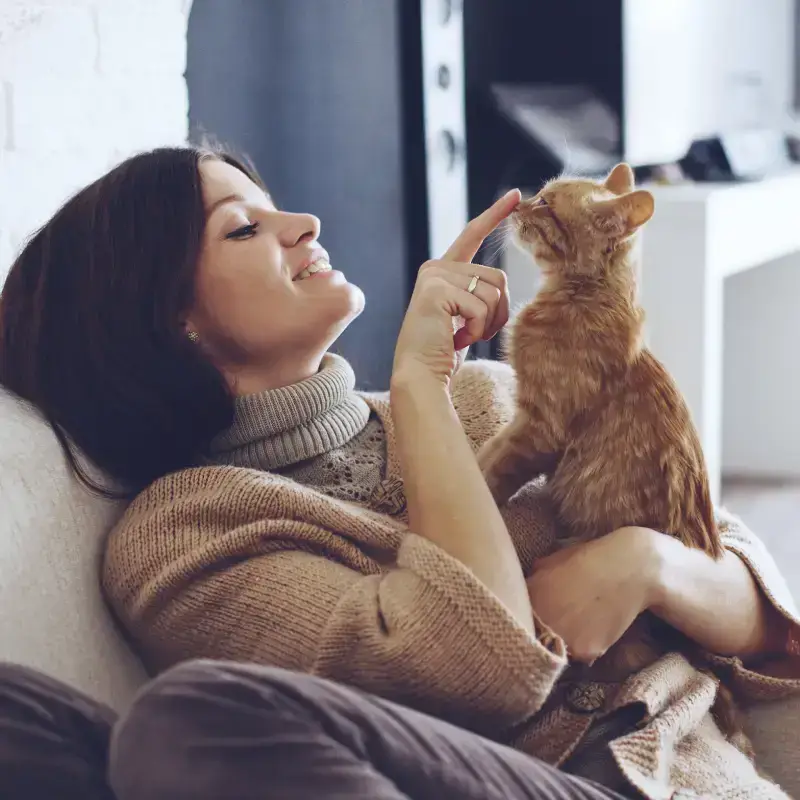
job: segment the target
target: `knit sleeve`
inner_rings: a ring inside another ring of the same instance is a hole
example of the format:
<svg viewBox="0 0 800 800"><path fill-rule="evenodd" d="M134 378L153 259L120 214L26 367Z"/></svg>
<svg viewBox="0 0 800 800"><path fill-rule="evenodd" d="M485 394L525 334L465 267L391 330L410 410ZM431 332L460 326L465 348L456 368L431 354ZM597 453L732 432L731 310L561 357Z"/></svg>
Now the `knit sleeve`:
<svg viewBox="0 0 800 800"><path fill-rule="evenodd" d="M515 726L540 709L567 663L563 642L536 620L539 636L535 640L515 620L495 596L479 582L468 569L427 540L412 534L407 536L399 552L398 568L384 575L356 580L347 593L342 594L321 638L314 665L314 672L344 682L352 682L355 675L361 688L412 705L488 735Z"/></svg>
<svg viewBox="0 0 800 800"><path fill-rule="evenodd" d="M724 546L739 556L748 567L767 599L785 622L787 631L784 652L776 657L745 662L738 658L711 657L715 667L726 679L730 687L744 700L759 701L775 700L800 692L800 616L790 591L775 562L760 539L746 527L740 519L724 510L718 510L717 520Z"/></svg>
<svg viewBox="0 0 800 800"><path fill-rule="evenodd" d="M182 503L178 530L168 504L156 504L145 514L135 514L113 534L106 552L103 575L106 594L148 664L157 670L183 660L200 657L244 661L304 671L333 679L433 714L492 737L532 716L543 704L567 662L562 641L542 626L534 639L466 567L427 540L412 534L403 535L395 567L382 568L322 526L287 516L281 519L239 518L233 525L222 512L215 513L211 495ZM136 550L146 542L146 552Z"/></svg>

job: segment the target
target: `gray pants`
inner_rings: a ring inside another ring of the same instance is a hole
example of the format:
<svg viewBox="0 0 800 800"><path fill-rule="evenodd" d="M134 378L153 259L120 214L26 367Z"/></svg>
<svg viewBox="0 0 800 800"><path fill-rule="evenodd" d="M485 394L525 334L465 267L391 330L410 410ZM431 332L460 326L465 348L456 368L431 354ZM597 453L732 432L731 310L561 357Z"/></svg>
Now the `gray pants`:
<svg viewBox="0 0 800 800"><path fill-rule="evenodd" d="M280 670L226 663L192 662L173 669L151 683L122 719L116 720L112 711L59 683L27 669L0 665L0 796L5 800L56 797L64 800L286 800L297 798L365 800L424 800L611 800L619 795L551 768L525 755L416 712L327 681Z"/></svg>

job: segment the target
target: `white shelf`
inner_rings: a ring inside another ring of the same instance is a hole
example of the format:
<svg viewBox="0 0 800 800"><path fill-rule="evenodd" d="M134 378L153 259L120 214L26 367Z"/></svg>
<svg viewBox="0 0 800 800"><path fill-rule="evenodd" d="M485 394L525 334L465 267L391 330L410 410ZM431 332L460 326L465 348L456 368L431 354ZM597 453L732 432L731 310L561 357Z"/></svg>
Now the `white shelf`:
<svg viewBox="0 0 800 800"><path fill-rule="evenodd" d="M800 250L800 169L794 169L789 172L760 182L732 184L690 184L678 186L647 186L656 198L656 216L649 227L662 224L659 219L673 207L688 209L688 213L706 215L707 234L709 250L707 269L724 277Z"/></svg>

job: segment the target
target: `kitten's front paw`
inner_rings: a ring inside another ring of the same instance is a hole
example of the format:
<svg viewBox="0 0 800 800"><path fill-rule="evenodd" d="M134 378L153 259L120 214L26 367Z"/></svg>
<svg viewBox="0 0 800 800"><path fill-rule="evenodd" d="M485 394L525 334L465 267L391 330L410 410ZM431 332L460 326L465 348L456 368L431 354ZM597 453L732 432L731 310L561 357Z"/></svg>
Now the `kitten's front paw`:
<svg viewBox="0 0 800 800"><path fill-rule="evenodd" d="M509 500L510 496L508 492L498 482L487 479L487 485L497 506L502 506Z"/></svg>
<svg viewBox="0 0 800 800"><path fill-rule="evenodd" d="M492 462L491 453L491 440L482 445L476 454L476 459L481 470L485 477L491 472L491 466Z"/></svg>
<svg viewBox="0 0 800 800"><path fill-rule="evenodd" d="M500 436L495 436L484 444L477 453L477 461L489 489L495 501L498 506L504 505L519 487L513 481L509 480L511 476L507 474L506 461L506 450L504 441Z"/></svg>
<svg viewBox="0 0 800 800"><path fill-rule="evenodd" d="M513 488L508 485L508 482L503 480L502 476L490 468L486 470L483 470L484 478L495 502L499 506L504 505L510 498L513 493Z"/></svg>

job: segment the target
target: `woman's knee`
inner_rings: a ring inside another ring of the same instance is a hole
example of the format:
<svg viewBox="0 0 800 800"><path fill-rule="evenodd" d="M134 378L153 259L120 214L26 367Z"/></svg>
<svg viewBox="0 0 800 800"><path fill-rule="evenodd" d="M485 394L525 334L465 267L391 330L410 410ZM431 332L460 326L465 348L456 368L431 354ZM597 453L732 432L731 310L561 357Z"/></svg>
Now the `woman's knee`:
<svg viewBox="0 0 800 800"><path fill-rule="evenodd" d="M98 800L112 797L106 781L106 763L111 730L116 717L112 710L61 682L30 668L4 663L0 665L0 796L7 799L52 796Z"/></svg>
<svg viewBox="0 0 800 800"><path fill-rule="evenodd" d="M118 723L113 737L109 762L111 783L120 798L183 798L190 776L203 766L201 761L214 753L211 747L223 744L226 739L256 736L264 740L284 725L287 717L287 706L292 703L286 688L304 676L277 669L213 661L202 660L183 663L170 669L149 683L137 697L128 712ZM288 713L295 720L298 715L290 709Z"/></svg>
<svg viewBox="0 0 800 800"><path fill-rule="evenodd" d="M306 675L277 668L231 662L202 659L184 662L169 669L154 679L140 692L122 723L124 727L146 723L149 718L156 717L163 721L183 725L197 713L209 713L223 702L226 706L226 714L240 706L252 707L254 700L260 706L275 704L294 687L316 679Z"/></svg>
<svg viewBox="0 0 800 800"><path fill-rule="evenodd" d="M162 747L162 742L175 743L175 735L194 729L207 730L206 724L214 717L220 717L223 724L229 724L252 700L253 689L242 681L242 672L247 669L236 664L206 660L197 660L182 663L166 671L150 682L139 694L126 715L120 721L115 732L112 750L113 760L120 748L128 749L134 742L137 750L145 747L152 749ZM273 673L281 671L264 668L259 670L259 692L262 702L265 694L271 692ZM264 715L261 720L268 721L268 715Z"/></svg>

